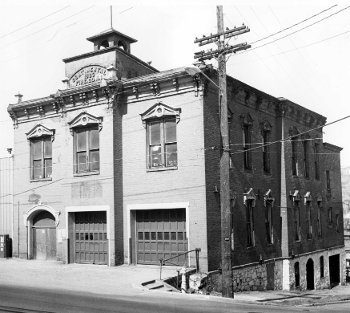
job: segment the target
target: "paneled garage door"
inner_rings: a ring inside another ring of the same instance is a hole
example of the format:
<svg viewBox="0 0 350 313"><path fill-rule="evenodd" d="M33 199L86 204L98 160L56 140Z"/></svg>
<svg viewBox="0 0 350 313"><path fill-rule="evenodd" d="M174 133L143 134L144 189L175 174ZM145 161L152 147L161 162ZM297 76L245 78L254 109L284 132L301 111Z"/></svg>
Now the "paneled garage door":
<svg viewBox="0 0 350 313"><path fill-rule="evenodd" d="M75 236L74 249L75 263L107 264L108 260L108 248L107 233L106 212L75 212Z"/></svg>
<svg viewBox="0 0 350 313"><path fill-rule="evenodd" d="M136 235L137 263L144 264L159 264L159 258L166 259L175 256L180 253L186 252L188 248L186 233L186 213L185 209L174 209L168 210L165 209L161 210L141 210L136 212ZM166 265L185 265L187 258L185 255L175 258L166 263Z"/></svg>

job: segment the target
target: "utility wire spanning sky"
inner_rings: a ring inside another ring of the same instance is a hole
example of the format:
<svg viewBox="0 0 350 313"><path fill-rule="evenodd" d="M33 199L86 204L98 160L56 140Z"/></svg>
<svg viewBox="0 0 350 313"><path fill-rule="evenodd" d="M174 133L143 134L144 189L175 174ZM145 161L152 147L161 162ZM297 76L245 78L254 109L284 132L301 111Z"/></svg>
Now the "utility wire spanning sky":
<svg viewBox="0 0 350 313"><path fill-rule="evenodd" d="M29 1L3 0L0 4L0 94L2 103L0 107L0 158L7 155L6 148L13 146L13 131L12 122L6 111L8 104L16 102L14 95L20 92L24 95L23 100L44 97L54 93L61 87L65 74L62 59L92 51L94 46L85 39L110 27L110 16L109 5L113 5L113 27L139 41L131 46L131 53L147 62L152 60L152 65L160 70L193 65L193 53L212 46L198 47L194 42L194 38L217 32L216 5L223 4L225 27L233 28L243 23L251 29L249 33L230 39L230 45L245 41L252 44L252 49L233 55L228 59L227 74L275 97L283 97L327 117L327 123L350 115L349 95L350 71L350 10L349 3L337 1L209 1L92 1ZM324 128L324 141L343 147L342 156L342 167L350 167L350 140L346 137L350 132L350 118ZM210 62L216 67L215 60Z"/></svg>

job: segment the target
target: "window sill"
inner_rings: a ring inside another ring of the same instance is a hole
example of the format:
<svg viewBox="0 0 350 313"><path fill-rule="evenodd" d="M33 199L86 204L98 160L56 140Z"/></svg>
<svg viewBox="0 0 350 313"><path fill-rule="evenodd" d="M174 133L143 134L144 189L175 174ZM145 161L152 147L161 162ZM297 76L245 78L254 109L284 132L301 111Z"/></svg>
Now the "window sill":
<svg viewBox="0 0 350 313"><path fill-rule="evenodd" d="M94 172L90 172L76 173L73 174L74 177L78 177L89 176L94 175L98 175L101 173L98 171Z"/></svg>
<svg viewBox="0 0 350 313"><path fill-rule="evenodd" d="M149 168L145 171L150 172L166 171L169 170L176 170L179 168L177 167L161 167L159 168Z"/></svg>
<svg viewBox="0 0 350 313"><path fill-rule="evenodd" d="M39 182L48 181L52 181L52 180L51 176L50 178L44 178L36 179L32 179L30 180L31 184L33 182Z"/></svg>

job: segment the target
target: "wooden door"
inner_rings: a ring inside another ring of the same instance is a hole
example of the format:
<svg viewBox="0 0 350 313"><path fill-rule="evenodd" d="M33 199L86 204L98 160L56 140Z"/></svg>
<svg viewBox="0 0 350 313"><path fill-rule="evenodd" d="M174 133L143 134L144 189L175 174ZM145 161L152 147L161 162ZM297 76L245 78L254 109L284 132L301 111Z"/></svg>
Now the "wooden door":
<svg viewBox="0 0 350 313"><path fill-rule="evenodd" d="M33 241L34 259L41 260L56 260L56 228L39 228L33 227Z"/></svg>
<svg viewBox="0 0 350 313"><path fill-rule="evenodd" d="M185 209L175 209L167 210L153 210L137 211L136 218L136 235L137 263L144 264L159 264L159 259L165 259L176 256L187 251L188 247L186 231L186 214ZM187 255L183 255L173 259L166 263L166 265L187 265Z"/></svg>

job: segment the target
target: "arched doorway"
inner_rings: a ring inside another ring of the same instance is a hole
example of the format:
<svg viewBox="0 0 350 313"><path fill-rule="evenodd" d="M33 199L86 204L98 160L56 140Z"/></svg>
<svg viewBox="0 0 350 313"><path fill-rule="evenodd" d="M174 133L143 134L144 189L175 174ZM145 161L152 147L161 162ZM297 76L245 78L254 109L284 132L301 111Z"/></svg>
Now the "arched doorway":
<svg viewBox="0 0 350 313"><path fill-rule="evenodd" d="M39 260L56 260L56 231L55 218L50 212L46 211L40 211L33 216L32 224L32 228L33 248L33 258Z"/></svg>
<svg viewBox="0 0 350 313"><path fill-rule="evenodd" d="M300 286L300 275L299 266L299 262L297 262L294 264L294 268L295 282L295 288L299 288Z"/></svg>
<svg viewBox="0 0 350 313"><path fill-rule="evenodd" d="M314 288L314 263L312 259L311 258L307 261L306 266L306 271L307 289L309 290L313 290Z"/></svg>

